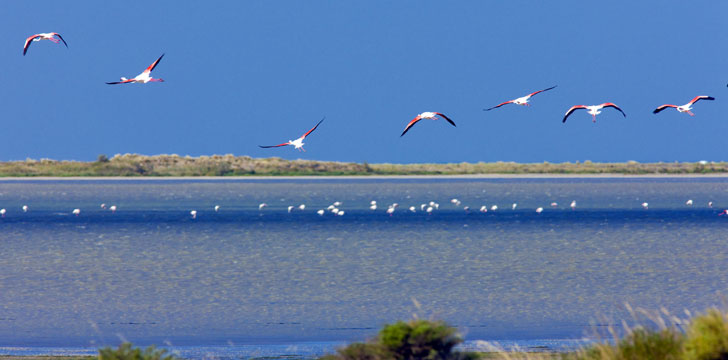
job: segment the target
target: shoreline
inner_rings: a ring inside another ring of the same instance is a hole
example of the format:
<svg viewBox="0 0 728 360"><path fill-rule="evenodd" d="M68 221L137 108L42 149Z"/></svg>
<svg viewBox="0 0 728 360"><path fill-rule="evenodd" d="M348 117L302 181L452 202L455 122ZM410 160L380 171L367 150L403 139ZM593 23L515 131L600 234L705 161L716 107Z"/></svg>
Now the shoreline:
<svg viewBox="0 0 728 360"><path fill-rule="evenodd" d="M176 181L188 180L213 181L238 180L332 180L340 179L353 180L371 179L376 180L399 179L571 179L585 179L632 178L636 179L643 178L728 178L728 173L690 174L633 174L611 173L602 173L598 174L467 174L445 175L319 175L283 175L279 176L275 175L260 176L256 175L246 176L110 176L106 177L98 176L62 176L58 177L46 176L36 176L0 177L0 182L31 181L140 181L165 181L169 180Z"/></svg>

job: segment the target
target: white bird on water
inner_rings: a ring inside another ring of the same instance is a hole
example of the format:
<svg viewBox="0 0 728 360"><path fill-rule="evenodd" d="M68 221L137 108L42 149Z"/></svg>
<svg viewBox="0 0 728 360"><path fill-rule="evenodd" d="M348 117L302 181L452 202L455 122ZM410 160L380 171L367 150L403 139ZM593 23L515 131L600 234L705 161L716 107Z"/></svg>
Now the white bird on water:
<svg viewBox="0 0 728 360"><path fill-rule="evenodd" d="M100 205L101 210L102 209L106 209L106 205L107 204L103 203L101 204Z"/></svg>
<svg viewBox="0 0 728 360"><path fill-rule="evenodd" d="M649 204L647 202L643 202L641 205L644 209L648 209Z"/></svg>
<svg viewBox="0 0 728 360"><path fill-rule="evenodd" d="M117 206L115 205L113 205L109 207L109 210L113 213L115 213L116 209L117 211Z"/></svg>
<svg viewBox="0 0 728 360"><path fill-rule="evenodd" d="M553 202L549 205L552 207L557 207L558 205L558 203L557 202Z"/></svg>
<svg viewBox="0 0 728 360"><path fill-rule="evenodd" d="M708 202L708 207L711 208L713 207L713 202L711 201Z"/></svg>
<svg viewBox="0 0 728 360"><path fill-rule="evenodd" d="M512 206L512 210L515 210L517 207L517 203L513 203Z"/></svg>
<svg viewBox="0 0 728 360"><path fill-rule="evenodd" d="M693 205L693 201L694 200L690 199L686 201L686 205L688 206L692 206Z"/></svg>
<svg viewBox="0 0 728 360"><path fill-rule="evenodd" d="M342 205L343 204L339 201L335 201L333 204L333 206L338 207Z"/></svg>
<svg viewBox="0 0 728 360"><path fill-rule="evenodd" d="M1 208L3 209L0 209L0 216L4 218L6 213L6 209L5 208Z"/></svg>
<svg viewBox="0 0 728 360"><path fill-rule="evenodd" d="M572 210L576 208L576 201L574 200L570 203L570 207Z"/></svg>
<svg viewBox="0 0 728 360"><path fill-rule="evenodd" d="M215 205L214 207L214 211L217 212L219 212L220 207L219 205Z"/></svg>
<svg viewBox="0 0 728 360"><path fill-rule="evenodd" d="M480 207L479 211L484 213L488 212L487 206L484 205Z"/></svg>
<svg viewBox="0 0 728 360"><path fill-rule="evenodd" d="M433 210L433 208L434 207L431 206L427 207L426 212L429 214L431 214Z"/></svg>
<svg viewBox="0 0 728 360"><path fill-rule="evenodd" d="M539 214L543 212L543 207L538 207L536 210L537 213Z"/></svg>
<svg viewBox="0 0 728 360"><path fill-rule="evenodd" d="M290 213L293 211L294 207L295 206L288 206L287 210L289 214Z"/></svg>
<svg viewBox="0 0 728 360"><path fill-rule="evenodd" d="M259 205L259 211L268 206L266 203L262 203L260 204Z"/></svg>
<svg viewBox="0 0 728 360"><path fill-rule="evenodd" d="M498 207L497 205L493 205L492 207L491 205L491 211L495 211L499 208Z"/></svg>
<svg viewBox="0 0 728 360"><path fill-rule="evenodd" d="M369 208L370 210L374 211L378 208L377 207L376 203L372 204L371 204Z"/></svg>
<svg viewBox="0 0 728 360"><path fill-rule="evenodd" d="M323 216L325 212L323 209L321 209L317 211L317 214L321 216Z"/></svg>
<svg viewBox="0 0 728 360"><path fill-rule="evenodd" d="M79 216L80 212L80 209L76 208L75 209L74 208L72 212L75 216Z"/></svg>
<svg viewBox="0 0 728 360"><path fill-rule="evenodd" d="M192 218L192 219L196 219L197 215L197 211L196 210L192 210L191 209L190 214Z"/></svg>
<svg viewBox="0 0 728 360"><path fill-rule="evenodd" d="M28 207L27 205L23 205L22 208L23 212L27 212L28 211Z"/></svg>
<svg viewBox="0 0 728 360"><path fill-rule="evenodd" d="M299 210L303 210L302 211L305 209L306 205L305 204L301 204L298 206Z"/></svg>
<svg viewBox="0 0 728 360"><path fill-rule="evenodd" d="M414 206L410 206L409 209L409 211L414 212L412 213L416 212L416 207Z"/></svg>
<svg viewBox="0 0 728 360"><path fill-rule="evenodd" d="M339 211L335 214L338 216L342 216L345 215L345 211L341 210L337 210Z"/></svg>
<svg viewBox="0 0 728 360"><path fill-rule="evenodd" d="M394 214L395 208L396 207L391 206L389 206L386 212L388 215L392 216L393 212Z"/></svg>

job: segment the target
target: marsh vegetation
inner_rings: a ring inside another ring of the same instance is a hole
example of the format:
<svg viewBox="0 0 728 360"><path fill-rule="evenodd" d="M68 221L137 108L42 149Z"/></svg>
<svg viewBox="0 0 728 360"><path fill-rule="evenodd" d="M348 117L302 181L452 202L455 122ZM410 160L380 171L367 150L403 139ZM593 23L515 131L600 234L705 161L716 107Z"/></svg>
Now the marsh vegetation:
<svg viewBox="0 0 728 360"><path fill-rule="evenodd" d="M0 162L0 177L13 177L56 176L60 177L79 176L238 176L333 175L467 175L490 174L626 174L630 175L649 174L697 174L728 173L728 162L707 162L641 163L633 161L621 163L570 162L558 163L536 163L490 162L437 164L433 163L411 164L396 164L382 163L378 164L306 160L287 160L275 157L269 158L253 158L248 156L218 155L196 157L173 155L163 155L149 156L134 154L116 155L110 158L101 153L95 161L87 162L49 159Z"/></svg>

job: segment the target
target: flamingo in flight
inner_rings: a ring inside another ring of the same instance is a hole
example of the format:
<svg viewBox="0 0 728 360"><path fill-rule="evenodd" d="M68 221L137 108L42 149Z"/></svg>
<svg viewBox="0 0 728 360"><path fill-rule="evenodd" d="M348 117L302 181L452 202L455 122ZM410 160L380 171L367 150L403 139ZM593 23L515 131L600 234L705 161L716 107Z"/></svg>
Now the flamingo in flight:
<svg viewBox="0 0 728 360"><path fill-rule="evenodd" d="M413 126L418 122L423 119L428 119L435 120L439 119L438 116L440 116L450 123L452 126L456 126L454 122L444 114L437 112L423 112L410 121L405 128L401 135L404 136L409 130Z"/></svg>
<svg viewBox="0 0 728 360"><path fill-rule="evenodd" d="M585 105L576 105L571 107L566 113L562 121L564 124L567 119L575 110L580 109L586 109L593 117L593 122L596 122L596 116L602 112L600 110L606 107L612 107L616 109L622 113L625 118L626 115L616 104L609 102L598 105L587 106Z"/></svg>
<svg viewBox="0 0 728 360"><path fill-rule="evenodd" d="M259 145L259 147L264 148L268 148L279 147L283 146L290 145L294 146L297 150L301 151L305 151L302 146L304 145L303 140L310 134L324 121L325 117L324 117L311 129L296 140L289 140L288 142L276 145L269 146L265 146Z"/></svg>
<svg viewBox="0 0 728 360"><path fill-rule="evenodd" d="M155 61L140 74L133 78L129 79L125 77L121 77L120 81L114 82L109 82L105 83L110 85L114 84L135 83L161 82L165 81L160 78L151 78L151 72L158 64L163 57L165 55L163 54Z"/></svg>
<svg viewBox="0 0 728 360"><path fill-rule="evenodd" d="M528 95L511 100L504 102L493 107L486 109L482 109L485 111L490 111L490 110L498 108L504 105L512 103L518 105L526 106L530 106L529 101L531 97L539 93L550 90L555 88L557 86L554 86L549 88L541 90L528 94Z"/></svg>
<svg viewBox="0 0 728 360"><path fill-rule="evenodd" d="M675 108L679 112L687 112L691 117L695 115L689 110L692 110L692 105L700 100L713 100L716 98L709 96L705 95L701 95L695 97L688 103L684 105L680 106L669 104L662 105L655 109L652 113L656 114L667 108Z"/></svg>
<svg viewBox="0 0 728 360"><path fill-rule="evenodd" d="M51 32L49 33L42 33L33 35L27 38L24 45L23 51L23 55L25 56L31 42L36 42L42 40L48 40L52 41L57 44L62 41L67 48L69 48L67 44L60 34L55 32ZM55 39L54 36L56 36L60 39Z"/></svg>

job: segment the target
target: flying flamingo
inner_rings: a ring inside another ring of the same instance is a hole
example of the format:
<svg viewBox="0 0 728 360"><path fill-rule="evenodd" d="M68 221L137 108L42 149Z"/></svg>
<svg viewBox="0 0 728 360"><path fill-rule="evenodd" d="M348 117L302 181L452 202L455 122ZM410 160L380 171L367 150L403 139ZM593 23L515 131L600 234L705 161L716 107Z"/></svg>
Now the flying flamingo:
<svg viewBox="0 0 728 360"><path fill-rule="evenodd" d="M435 120L439 119L438 116L440 116L454 126L456 126L454 122L444 114L437 112L423 112L410 121L405 128L401 136L404 136L412 126L418 122L423 119L428 119Z"/></svg>
<svg viewBox="0 0 728 360"><path fill-rule="evenodd" d="M303 144L304 146L303 140L311 133L316 129L325 118L324 116L312 129L311 129L296 140L289 140L288 142L276 145L268 146L263 146L259 145L259 147L264 148L268 148L279 147L283 146L290 145L294 146L297 150L301 151L305 151L305 149L303 149Z"/></svg>
<svg viewBox="0 0 728 360"><path fill-rule="evenodd" d="M493 107L486 109L482 109L485 111L490 111L490 110L498 108L504 105L512 103L518 105L526 106L530 106L529 101L531 97L539 93L550 90L555 88L557 86L554 86L549 88L541 90L534 92L522 97L504 102L500 104Z"/></svg>
<svg viewBox="0 0 728 360"><path fill-rule="evenodd" d="M67 48L69 48L67 44L60 34L55 32L51 32L49 33L42 33L33 35L26 39L23 50L24 57L31 43L32 42L36 42L42 40L48 40L52 41L57 44L62 41ZM60 39L55 39L54 36L56 36Z"/></svg>
<svg viewBox="0 0 728 360"><path fill-rule="evenodd" d="M155 61L140 74L135 77L131 79L127 79L126 77L121 77L120 81L114 82L108 82L105 84L113 84L136 83L161 82L164 82L164 80L160 78L152 78L151 73L158 64L163 57L165 55L163 54Z"/></svg>
<svg viewBox="0 0 728 360"><path fill-rule="evenodd" d="M692 105L700 100L714 100L715 98L710 96L702 95L694 98L688 103L684 105L680 106L669 104L662 105L655 109L652 113L656 114L665 109L669 107L674 108L679 112L687 112L691 117L695 115L689 110L692 110Z"/></svg>
<svg viewBox="0 0 728 360"><path fill-rule="evenodd" d="M602 112L600 110L606 107L612 107L616 109L622 113L625 118L626 115L616 104L609 102L598 105L587 106L585 105L576 105L571 107L566 113L562 121L564 124L567 119L575 110L580 109L586 109L593 117L593 122L596 122L596 116Z"/></svg>

